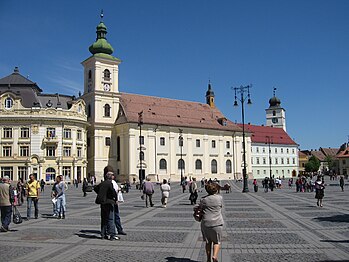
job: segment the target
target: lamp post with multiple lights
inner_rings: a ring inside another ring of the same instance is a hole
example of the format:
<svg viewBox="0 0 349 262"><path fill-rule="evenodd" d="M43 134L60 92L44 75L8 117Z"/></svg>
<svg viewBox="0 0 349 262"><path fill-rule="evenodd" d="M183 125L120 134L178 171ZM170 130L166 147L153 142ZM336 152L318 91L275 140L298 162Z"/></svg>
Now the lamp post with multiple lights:
<svg viewBox="0 0 349 262"><path fill-rule="evenodd" d="M233 88L235 92L235 97L234 106L237 107L238 105L237 99L241 102L242 114L242 119L243 139L243 188L242 192L245 193L249 192L248 186L248 182L246 166L246 159L245 138L245 132L244 111L244 103L247 98L247 105L251 105L252 104L250 96L250 89L253 85L249 85L245 86L242 86ZM238 98L237 94L240 94L240 98ZM247 96L243 95L247 92Z"/></svg>
<svg viewBox="0 0 349 262"><path fill-rule="evenodd" d="M273 143L272 140L273 137L271 136L266 136L267 142L266 140L266 144L268 144L269 154L269 161L270 175L270 179L272 179L272 168L271 164L272 166L271 151L271 144Z"/></svg>
<svg viewBox="0 0 349 262"><path fill-rule="evenodd" d="M138 113L138 124L140 133L139 134L139 151L140 149L139 155L140 169L139 173L140 187L142 187L142 183L144 179L143 172L143 166L142 162L143 158L142 143L142 134L143 116L143 109L142 111Z"/></svg>
<svg viewBox="0 0 349 262"><path fill-rule="evenodd" d="M183 177L183 154L182 150L183 146L183 130L181 129L179 129L179 138L180 154L180 167L181 183L182 183L184 178Z"/></svg>

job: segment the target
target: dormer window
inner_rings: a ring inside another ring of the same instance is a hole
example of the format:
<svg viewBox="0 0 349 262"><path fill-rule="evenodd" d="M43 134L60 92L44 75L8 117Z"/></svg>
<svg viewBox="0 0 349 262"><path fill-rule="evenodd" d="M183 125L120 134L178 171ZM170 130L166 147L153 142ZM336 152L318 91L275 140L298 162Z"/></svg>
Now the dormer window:
<svg viewBox="0 0 349 262"><path fill-rule="evenodd" d="M104 72L104 79L106 80L110 80L110 71L107 69L105 69Z"/></svg>
<svg viewBox="0 0 349 262"><path fill-rule="evenodd" d="M5 109L11 109L13 105L13 101L11 97L7 97L5 100Z"/></svg>

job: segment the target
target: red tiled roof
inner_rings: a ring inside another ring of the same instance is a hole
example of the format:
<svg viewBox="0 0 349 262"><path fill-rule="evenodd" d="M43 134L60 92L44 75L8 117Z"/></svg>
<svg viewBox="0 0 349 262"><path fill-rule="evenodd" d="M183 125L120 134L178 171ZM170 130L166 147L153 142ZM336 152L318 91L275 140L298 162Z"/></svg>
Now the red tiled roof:
<svg viewBox="0 0 349 262"><path fill-rule="evenodd" d="M270 137L270 142L273 144L294 145L297 145L297 143L293 141L285 131L281 128L272 127L268 126L260 126L248 124L245 124L245 129L253 133L251 139L253 143L267 143L268 141L268 137ZM242 127L242 124L239 124L240 127Z"/></svg>
<svg viewBox="0 0 349 262"><path fill-rule="evenodd" d="M338 152L337 158L349 158L349 147L347 147L347 148L339 153Z"/></svg>
<svg viewBox="0 0 349 262"><path fill-rule="evenodd" d="M221 112L216 108L212 108L208 105L202 103L185 101L149 96L134 94L121 93L120 99L120 103L124 111L126 119L121 120L120 118L117 122L118 125L125 122L138 123L138 113L143 111L143 124L154 124L171 126L186 127L209 129L232 131L237 131L241 132L242 130L239 126L229 120L227 120ZM223 125L219 123L219 119L223 119L224 117L227 125Z"/></svg>

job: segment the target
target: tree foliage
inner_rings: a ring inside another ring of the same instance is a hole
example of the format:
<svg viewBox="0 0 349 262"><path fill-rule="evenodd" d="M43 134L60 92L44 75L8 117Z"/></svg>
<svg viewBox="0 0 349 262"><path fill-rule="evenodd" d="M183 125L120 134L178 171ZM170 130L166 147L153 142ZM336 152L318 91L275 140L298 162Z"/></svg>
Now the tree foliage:
<svg viewBox="0 0 349 262"><path fill-rule="evenodd" d="M305 171L308 172L317 172L319 170L320 166L321 165L319 160L316 158L317 157L311 156L308 161L305 165Z"/></svg>

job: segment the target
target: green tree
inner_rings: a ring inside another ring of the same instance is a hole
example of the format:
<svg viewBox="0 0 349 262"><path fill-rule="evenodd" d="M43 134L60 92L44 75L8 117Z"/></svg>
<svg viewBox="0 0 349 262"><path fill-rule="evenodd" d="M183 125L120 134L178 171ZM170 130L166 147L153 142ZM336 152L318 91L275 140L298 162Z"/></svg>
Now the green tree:
<svg viewBox="0 0 349 262"><path fill-rule="evenodd" d="M311 156L308 161L305 165L305 171L308 172L316 172L318 171L321 164L320 165L320 161L316 158L317 157Z"/></svg>
<svg viewBox="0 0 349 262"><path fill-rule="evenodd" d="M332 156L326 156L325 159L325 163L326 161L329 170L334 170L335 164L334 160Z"/></svg>

